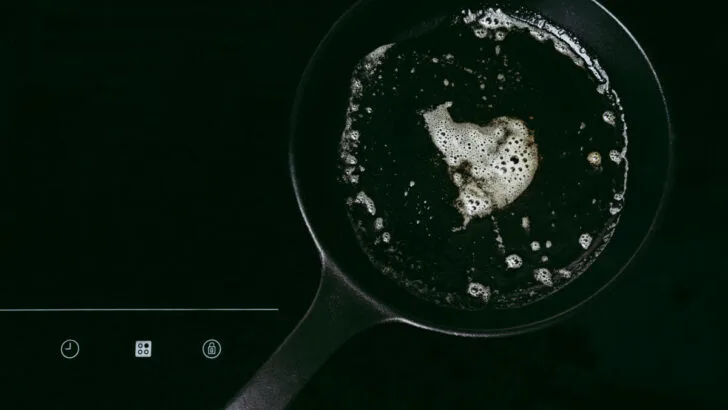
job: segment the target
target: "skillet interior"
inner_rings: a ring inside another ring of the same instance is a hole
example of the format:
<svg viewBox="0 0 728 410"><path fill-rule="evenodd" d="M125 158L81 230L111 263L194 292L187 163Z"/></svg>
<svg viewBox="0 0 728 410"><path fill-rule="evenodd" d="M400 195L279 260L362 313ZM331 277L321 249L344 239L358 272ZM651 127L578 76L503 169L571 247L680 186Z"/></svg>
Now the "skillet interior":
<svg viewBox="0 0 728 410"><path fill-rule="evenodd" d="M347 216L344 198L337 185L339 142L344 125L351 73L357 62L372 49L426 29L427 25L466 7L480 8L480 2L459 1L454 4L434 1L415 2L404 1L395 6L382 0L372 0L358 4L340 19L317 50L304 76L294 111L291 147L291 168L302 208L317 240L328 256L361 290L418 325L448 332L500 334L522 330L545 323L587 300L617 276L633 256L650 230L663 197L670 163L671 141L667 112L659 85L648 61L631 37L601 6L588 0L565 3L554 0L500 3L507 8L522 4L572 32L592 49L609 75L628 117L630 171L626 202L621 221L610 244L587 272L551 297L518 309L495 311L468 312L439 307L411 295L375 269L361 249Z"/></svg>

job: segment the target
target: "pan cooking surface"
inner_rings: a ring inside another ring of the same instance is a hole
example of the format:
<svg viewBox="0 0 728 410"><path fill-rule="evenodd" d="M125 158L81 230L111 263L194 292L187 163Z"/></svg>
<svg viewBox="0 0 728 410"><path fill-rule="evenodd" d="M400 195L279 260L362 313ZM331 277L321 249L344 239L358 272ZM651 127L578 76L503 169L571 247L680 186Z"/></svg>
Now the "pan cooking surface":
<svg viewBox="0 0 728 410"><path fill-rule="evenodd" d="M610 241L624 205L627 173L627 127L619 99L600 64L572 35L530 12L486 9L478 11L466 10L420 36L379 47L361 60L352 75L350 103L341 142L341 178L351 221L361 245L374 265L409 291L436 304L462 309L511 308L526 305L555 292L585 271Z"/></svg>

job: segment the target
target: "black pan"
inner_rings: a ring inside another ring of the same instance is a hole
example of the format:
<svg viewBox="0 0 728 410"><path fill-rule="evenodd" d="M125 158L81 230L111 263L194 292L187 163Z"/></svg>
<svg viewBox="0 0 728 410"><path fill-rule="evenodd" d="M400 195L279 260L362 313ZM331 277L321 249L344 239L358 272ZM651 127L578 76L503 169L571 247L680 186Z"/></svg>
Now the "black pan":
<svg viewBox="0 0 728 410"><path fill-rule="evenodd" d="M490 337L514 335L542 328L566 317L612 283L633 259L653 230L668 188L671 173L673 141L666 104L657 76L643 50L623 25L601 5L593 1L529 0L487 4L512 11L521 5L574 34L609 75L612 87L618 91L629 132L629 169L625 201L619 213L619 223L608 244L584 272L550 295L512 304L480 301L448 304L437 297L423 297L423 281L408 288L396 283L397 275L386 277L359 241L345 200L355 193L342 184L341 141L349 105L352 72L363 57L383 44L412 42L446 23L462 9L483 10L479 1L400 1L370 0L357 3L338 20L316 50L300 83L293 113L290 152L290 171L299 207L323 260L322 279L313 304L294 331L230 403L227 409L282 410L322 364L343 342L362 330L387 322L397 322L455 336ZM552 219L561 188L566 187L574 198L592 195L591 188L599 183L572 181L571 157L584 159L590 147L577 149L579 135L589 135L569 125L561 135L548 118L539 123L539 116L565 119L589 103L581 100L579 79L556 84L543 83L551 92L571 98L544 102L544 97L526 92L521 99L497 100L486 117L500 113L524 116L533 107L535 133L541 159L536 177L520 198L492 214L505 217L500 227L502 235L522 245L519 252L526 253L527 236L551 228L534 226L532 233L515 223L523 212L529 212L533 221L552 221L568 228L572 212L581 222L592 218L584 202L572 202L569 209L559 208L559 217ZM436 239L411 231L408 252L419 253L442 271L461 270L462 249L494 232L494 221L483 217L458 232L440 229ZM438 159L430 162L420 154L432 147L431 141L405 155L392 148L402 159L399 167L410 167L411 177L423 182L416 187L422 194L451 185L447 172ZM453 202L441 201L433 219L426 219L418 226L430 226L452 220ZM607 176L607 165L584 171L583 181L599 181ZM414 226L406 209L389 219L399 227ZM386 120L390 127L414 119L404 111ZM573 152L560 154L549 147L573 145ZM446 277L462 287L464 274ZM422 139L424 134L402 132L396 135ZM371 153L373 159L385 157L385 151ZM381 189L383 179L367 189ZM511 280L533 282L531 276ZM485 123L488 118L475 118L470 121ZM499 259L490 258L482 260L485 265ZM486 252L498 256L499 247ZM429 92L424 98L440 99ZM452 191L444 191L443 197L453 196ZM591 246L600 248L599 238ZM415 91L402 89L400 95ZM505 279L502 286L513 285ZM548 238L540 236L541 245ZM439 243L437 250L429 244Z"/></svg>

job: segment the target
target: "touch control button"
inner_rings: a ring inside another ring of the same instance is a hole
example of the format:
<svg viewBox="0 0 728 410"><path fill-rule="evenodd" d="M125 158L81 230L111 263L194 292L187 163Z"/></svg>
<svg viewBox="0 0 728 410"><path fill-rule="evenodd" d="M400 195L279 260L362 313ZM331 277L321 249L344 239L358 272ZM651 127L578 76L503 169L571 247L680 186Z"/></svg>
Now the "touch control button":
<svg viewBox="0 0 728 410"><path fill-rule="evenodd" d="M216 359L221 353L221 346L220 342L214 339L210 339L205 341L202 346L203 354L206 358L211 359Z"/></svg>
<svg viewBox="0 0 728 410"><path fill-rule="evenodd" d="M72 339L68 339L63 341L61 345L61 353L64 358L69 359L73 359L80 353L80 348L79 344L76 340Z"/></svg>

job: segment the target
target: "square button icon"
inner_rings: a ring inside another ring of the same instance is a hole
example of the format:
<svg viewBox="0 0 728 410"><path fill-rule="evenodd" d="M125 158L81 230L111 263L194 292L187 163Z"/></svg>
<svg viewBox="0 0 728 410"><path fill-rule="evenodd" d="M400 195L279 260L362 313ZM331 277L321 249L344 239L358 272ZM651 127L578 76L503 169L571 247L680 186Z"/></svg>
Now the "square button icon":
<svg viewBox="0 0 728 410"><path fill-rule="evenodd" d="M144 341L135 341L135 357L140 358L150 358L152 355L152 341L148 340Z"/></svg>

